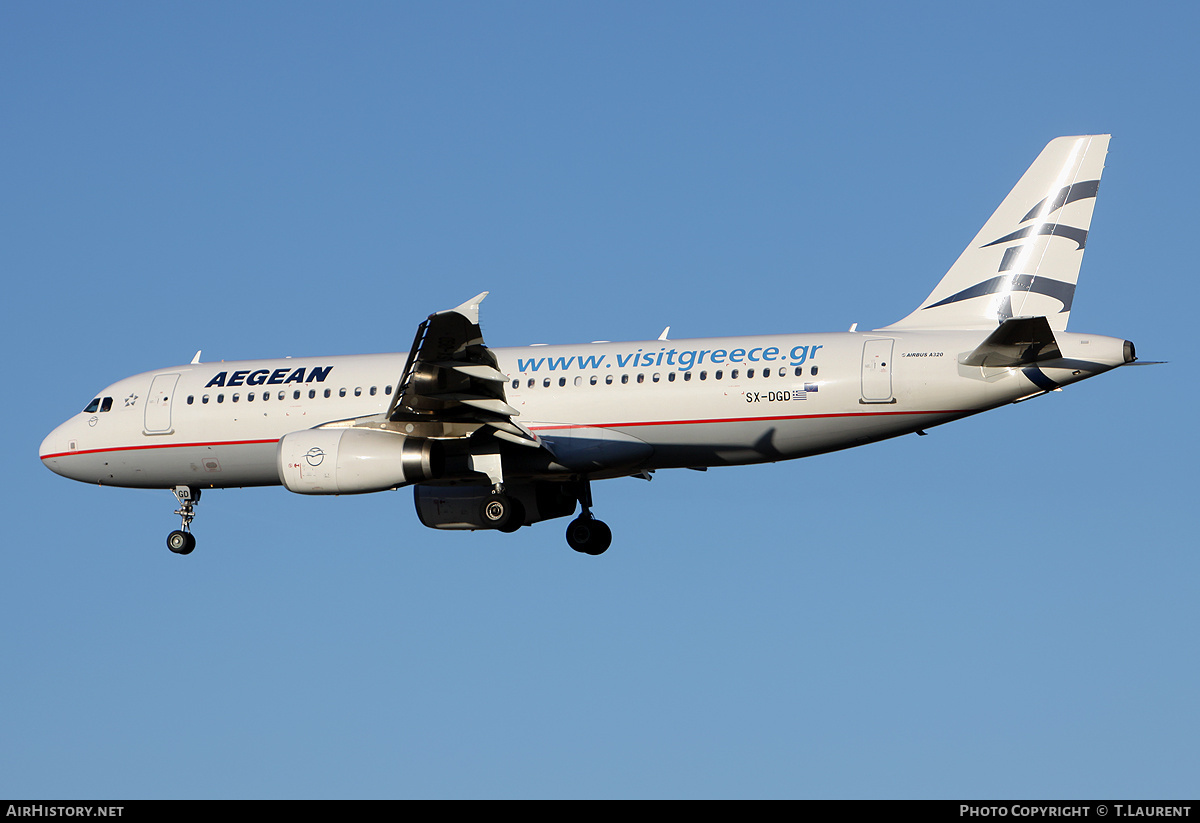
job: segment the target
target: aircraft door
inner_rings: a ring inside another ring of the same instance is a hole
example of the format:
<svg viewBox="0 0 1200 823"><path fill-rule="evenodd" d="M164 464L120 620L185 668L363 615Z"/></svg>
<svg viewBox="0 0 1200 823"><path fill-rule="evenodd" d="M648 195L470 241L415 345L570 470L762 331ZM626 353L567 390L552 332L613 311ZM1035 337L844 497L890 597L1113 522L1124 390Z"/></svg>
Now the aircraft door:
<svg viewBox="0 0 1200 823"><path fill-rule="evenodd" d="M864 342L862 362L862 375L861 382L863 403L887 403L894 402L892 391L892 356L894 340L890 339L869 339Z"/></svg>
<svg viewBox="0 0 1200 823"><path fill-rule="evenodd" d="M144 434L168 434L172 432L171 421L171 405L176 385L180 374L157 374L153 379L146 402L144 424Z"/></svg>

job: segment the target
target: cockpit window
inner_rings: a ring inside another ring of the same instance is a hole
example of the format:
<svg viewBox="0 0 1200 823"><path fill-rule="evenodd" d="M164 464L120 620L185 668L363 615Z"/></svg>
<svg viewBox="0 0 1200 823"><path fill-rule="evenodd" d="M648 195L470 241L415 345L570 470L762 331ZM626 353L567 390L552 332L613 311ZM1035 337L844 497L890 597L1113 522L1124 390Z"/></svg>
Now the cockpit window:
<svg viewBox="0 0 1200 823"><path fill-rule="evenodd" d="M90 402L84 410L85 413L93 413L98 411L101 400L101 398L95 398Z"/></svg>
<svg viewBox="0 0 1200 823"><path fill-rule="evenodd" d="M100 410L102 412L107 412L111 410L113 401L113 397L106 397L102 399L102 404Z"/></svg>

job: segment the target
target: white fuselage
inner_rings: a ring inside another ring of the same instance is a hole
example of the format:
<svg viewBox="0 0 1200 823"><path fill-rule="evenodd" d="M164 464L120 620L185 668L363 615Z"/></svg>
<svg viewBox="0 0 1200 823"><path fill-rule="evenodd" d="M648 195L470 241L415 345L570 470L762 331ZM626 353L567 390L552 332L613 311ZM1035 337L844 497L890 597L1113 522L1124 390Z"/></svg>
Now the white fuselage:
<svg viewBox="0 0 1200 823"><path fill-rule="evenodd" d="M628 442L642 447L634 470L744 464L795 458L846 448L928 428L1098 374L1125 362L1122 339L1059 332L1062 357L1025 368L968 367L959 362L988 335L985 331L886 331L492 349L508 379L504 397L520 414L516 421L552 444ZM211 488L280 484L277 444L288 433L387 411L409 355L400 353L189 364L128 377L102 390L94 410L77 413L46 437L39 452L47 468L73 479L107 485L154 488Z"/></svg>

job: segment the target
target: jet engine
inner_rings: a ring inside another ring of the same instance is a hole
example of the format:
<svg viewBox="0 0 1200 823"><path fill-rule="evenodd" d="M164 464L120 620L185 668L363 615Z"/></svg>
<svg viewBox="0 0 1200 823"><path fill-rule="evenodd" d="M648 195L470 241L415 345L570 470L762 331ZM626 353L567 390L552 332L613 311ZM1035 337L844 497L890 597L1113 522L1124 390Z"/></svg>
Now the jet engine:
<svg viewBox="0 0 1200 823"><path fill-rule="evenodd" d="M280 479L289 491L304 494L349 494L381 491L436 478L441 473L442 457L438 444L426 438L416 438L376 429L339 428L327 429L318 428L288 433L278 443L277 460Z"/></svg>
<svg viewBox="0 0 1200 823"><path fill-rule="evenodd" d="M471 530L493 528L482 519L481 510L484 503L491 495L491 487L480 485L438 486L417 484L414 488L414 499L419 518L426 527L451 530ZM574 513L577 501L576 496L565 482L535 481L522 483L506 483L504 492L516 503L522 519L514 528L550 519L567 516Z"/></svg>

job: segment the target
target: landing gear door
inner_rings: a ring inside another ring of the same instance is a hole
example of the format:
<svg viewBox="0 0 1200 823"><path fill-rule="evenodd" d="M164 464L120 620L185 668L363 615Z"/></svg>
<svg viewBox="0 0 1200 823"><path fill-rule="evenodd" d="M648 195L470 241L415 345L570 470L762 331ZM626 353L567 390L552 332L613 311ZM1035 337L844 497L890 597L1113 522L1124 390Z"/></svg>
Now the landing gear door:
<svg viewBox="0 0 1200 823"><path fill-rule="evenodd" d="M862 376L861 380L862 392L861 403L889 403L894 402L892 390L892 356L894 340L890 339L869 339L864 342L862 361Z"/></svg>
<svg viewBox="0 0 1200 823"><path fill-rule="evenodd" d="M171 405L176 385L180 374L157 374L153 379L145 406L144 433L148 435L155 434L169 434L173 431L171 421Z"/></svg>

